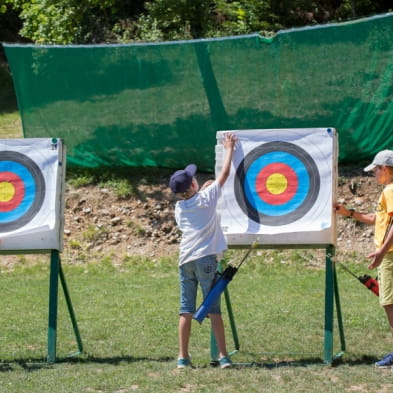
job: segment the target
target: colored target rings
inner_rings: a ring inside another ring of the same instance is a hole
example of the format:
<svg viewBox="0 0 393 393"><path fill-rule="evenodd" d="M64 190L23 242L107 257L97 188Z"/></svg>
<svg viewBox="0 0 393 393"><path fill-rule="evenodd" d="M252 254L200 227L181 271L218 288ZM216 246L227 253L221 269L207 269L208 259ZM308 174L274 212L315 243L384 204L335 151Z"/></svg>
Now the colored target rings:
<svg viewBox="0 0 393 393"><path fill-rule="evenodd" d="M0 233L9 232L17 229L25 225L32 220L39 211L43 203L45 195L45 181L42 173L39 167L32 159L21 153L13 151L0 151Z"/></svg>
<svg viewBox="0 0 393 393"><path fill-rule="evenodd" d="M281 141L276 141L263 144L250 151L241 162L237 168L234 188L236 200L244 213L253 221L264 225L275 226L285 225L294 222L306 214L312 207L317 199L320 187L320 176L317 166L312 158L305 150L294 144Z"/></svg>

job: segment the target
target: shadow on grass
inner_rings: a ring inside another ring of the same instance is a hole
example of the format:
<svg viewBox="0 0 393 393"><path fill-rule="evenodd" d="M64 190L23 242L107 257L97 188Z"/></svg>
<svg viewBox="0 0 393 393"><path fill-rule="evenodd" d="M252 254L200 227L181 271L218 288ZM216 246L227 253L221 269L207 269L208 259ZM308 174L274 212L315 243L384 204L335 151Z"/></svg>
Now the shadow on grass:
<svg viewBox="0 0 393 393"><path fill-rule="evenodd" d="M251 367L269 369L274 369L284 367L307 367L311 365L319 364L323 364L322 360L318 358L308 358L306 359L301 359L294 361L281 361L273 362L275 361L261 362L249 362L251 363L243 362L233 362L233 366L236 368Z"/></svg>
<svg viewBox="0 0 393 393"><path fill-rule="evenodd" d="M379 360L381 359L374 356L364 355L362 357L358 358L352 358L347 360L341 361L341 364L350 365L348 366L365 365L372 365Z"/></svg>
<svg viewBox="0 0 393 393"><path fill-rule="evenodd" d="M130 364L143 361L165 363L175 361L173 357L152 358L146 357L121 356L109 357L97 357L89 355L81 356L82 357L65 358L59 359L54 363L48 363L43 359L25 359L5 360L0 363L0 372L11 372L21 368L26 371L31 372L46 369L51 369L57 365L65 363L72 364L89 364L94 363L98 364L119 365L122 363L126 363ZM240 369L250 367L266 369L270 369L298 367L308 367L312 365L320 365L329 366L320 358L312 357L293 360L270 361L262 362L238 362L234 361L233 365L235 369ZM346 360L341 358L334 361L332 365L334 367L342 365L352 366L373 365L378 359L373 356L364 355L359 358L354 358ZM217 365L211 362L212 367Z"/></svg>
<svg viewBox="0 0 393 393"><path fill-rule="evenodd" d="M320 357L305 357L297 359L285 360L273 361L275 360L259 361L241 362L237 362L233 359L233 364L235 368L253 367L257 368L272 369L286 367L308 367L312 365L322 365L326 366L337 367L343 365L351 366L372 365L379 359L373 356L364 355L358 358L353 358L347 359L341 357L334 359L332 364L325 363ZM250 354L250 358L256 354Z"/></svg>
<svg viewBox="0 0 393 393"><path fill-rule="evenodd" d="M97 357L89 355L81 355L80 357L64 358L57 359L56 363L49 363L45 361L46 360L41 358L31 359L23 359L5 360L0 363L0 372L8 372L15 371L18 366L28 372L44 369L51 369L56 365L64 363L73 364L89 364L94 363L101 364L118 365L122 363L127 363L129 364L143 361L164 363L169 362L173 362L174 358L169 357L155 358L126 356L104 357Z"/></svg>

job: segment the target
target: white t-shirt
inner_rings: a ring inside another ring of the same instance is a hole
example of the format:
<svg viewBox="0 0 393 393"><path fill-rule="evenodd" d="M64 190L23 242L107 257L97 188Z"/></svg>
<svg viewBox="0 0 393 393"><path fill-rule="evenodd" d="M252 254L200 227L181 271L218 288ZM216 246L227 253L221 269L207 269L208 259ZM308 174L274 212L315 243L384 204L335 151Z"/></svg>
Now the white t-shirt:
<svg viewBox="0 0 393 393"><path fill-rule="evenodd" d="M227 249L227 244L220 225L220 218L216 211L217 202L221 194L221 185L215 180L211 185L197 193L189 199L178 201L175 206L175 219L179 229L182 233L182 237L180 245L179 264L180 265L205 256L217 254Z"/></svg>

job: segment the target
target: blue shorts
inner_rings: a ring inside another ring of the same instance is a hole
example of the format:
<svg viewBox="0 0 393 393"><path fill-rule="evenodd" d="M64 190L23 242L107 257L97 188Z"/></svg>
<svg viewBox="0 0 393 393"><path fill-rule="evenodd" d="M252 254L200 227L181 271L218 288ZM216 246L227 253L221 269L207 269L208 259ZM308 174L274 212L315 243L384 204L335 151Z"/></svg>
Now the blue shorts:
<svg viewBox="0 0 393 393"><path fill-rule="evenodd" d="M195 313L196 310L196 306L198 282L202 290L203 298L205 298L214 284L217 274L217 262L216 255L209 255L193 261L185 263L179 267L180 289L180 309L179 314L190 313ZM220 303L220 298L210 307L210 313L217 314L221 314Z"/></svg>

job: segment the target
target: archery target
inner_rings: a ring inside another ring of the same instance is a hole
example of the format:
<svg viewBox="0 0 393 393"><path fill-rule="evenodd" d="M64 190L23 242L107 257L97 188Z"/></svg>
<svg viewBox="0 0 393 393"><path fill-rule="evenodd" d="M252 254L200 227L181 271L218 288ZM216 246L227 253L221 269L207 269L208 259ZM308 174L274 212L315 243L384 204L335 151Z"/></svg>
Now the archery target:
<svg viewBox="0 0 393 393"><path fill-rule="evenodd" d="M45 182L42 174L37 164L26 155L13 151L0 151L0 233L5 232L10 232L23 226L34 218L42 206L45 194Z"/></svg>
<svg viewBox="0 0 393 393"><path fill-rule="evenodd" d="M319 173L315 163L307 152L293 144L281 141L276 141L261 145L252 150L243 160L237 169L235 187L236 200L243 211L248 217L256 222L274 226L284 225L295 221L304 215L313 205L317 199L320 183Z"/></svg>
<svg viewBox="0 0 393 393"><path fill-rule="evenodd" d="M233 155L233 165L230 176L223 188L223 196L219 206L222 227L229 243L251 244L258 237L265 239L262 243L283 244L335 244L335 221L333 211L333 196L335 192L335 170L337 157L336 146L336 135L334 129L282 129L280 130L242 130L234 131L238 137L238 144ZM221 144L225 131L217 133L218 143L216 147L216 173L218 174L224 154Z"/></svg>
<svg viewBox="0 0 393 393"><path fill-rule="evenodd" d="M61 140L41 138L0 140L0 250L37 250L62 249L61 237L63 206L62 198L64 182L64 150Z"/></svg>

